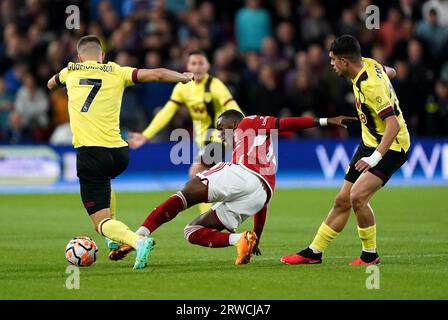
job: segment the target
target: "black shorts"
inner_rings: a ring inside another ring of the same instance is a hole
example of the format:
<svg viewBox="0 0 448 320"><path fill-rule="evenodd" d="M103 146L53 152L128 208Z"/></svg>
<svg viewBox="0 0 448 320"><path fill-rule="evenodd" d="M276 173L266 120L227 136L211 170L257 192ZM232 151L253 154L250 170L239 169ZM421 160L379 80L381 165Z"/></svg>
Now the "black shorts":
<svg viewBox="0 0 448 320"><path fill-rule="evenodd" d="M408 153L403 150L400 152L389 150L385 155L381 161L374 167L369 169L368 171L380 178L383 182L383 187L396 171L406 162L408 157ZM361 158L365 157L369 157L377 149L367 147L361 143L358 148L355 154L351 160L349 168L345 176L345 180L354 183L358 178L362 173L355 169L355 165Z"/></svg>
<svg viewBox="0 0 448 320"><path fill-rule="evenodd" d="M203 165L211 168L220 162L225 162L225 144L218 142L207 142L205 146L200 150L196 159L196 162L201 162Z"/></svg>
<svg viewBox="0 0 448 320"><path fill-rule="evenodd" d="M80 183L81 196L84 206L90 215L100 210L110 207L111 180L118 176L127 168L129 161L129 147L116 148L94 147L81 147L77 149L77 173Z"/></svg>

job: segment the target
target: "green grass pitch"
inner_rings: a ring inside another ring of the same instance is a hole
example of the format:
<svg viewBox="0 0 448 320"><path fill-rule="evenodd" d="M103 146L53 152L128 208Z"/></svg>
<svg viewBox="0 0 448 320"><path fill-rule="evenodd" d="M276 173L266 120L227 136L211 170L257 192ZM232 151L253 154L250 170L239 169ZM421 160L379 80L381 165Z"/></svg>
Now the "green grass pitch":
<svg viewBox="0 0 448 320"><path fill-rule="evenodd" d="M262 257L254 257L250 265L234 266L235 251L233 247L218 249L205 248L188 244L183 237L183 227L197 215L197 208L189 209L154 233L157 244L150 258L151 268L138 271L132 270L133 256L119 262L108 261L104 241L92 230L90 221L82 207L79 195L52 195L0 196L0 299L223 299L448 299L448 200L448 188L388 188L379 192L371 202L377 217L379 251L383 260L380 266L380 289L366 289L366 267L348 267L348 263L359 255L361 245L357 235L354 215L345 230L331 245L327 251L322 265L288 266L278 262L282 255L291 253L309 244L331 205L336 189L312 189L278 190L272 200L261 245ZM69 290L65 287L67 262L64 256L65 246L71 238L80 235L90 235L100 247L99 258L94 266L80 269L80 290ZM118 193L118 217L132 228L138 227L152 209L172 193L166 192L151 193ZM252 229L252 221L246 221L240 230Z"/></svg>

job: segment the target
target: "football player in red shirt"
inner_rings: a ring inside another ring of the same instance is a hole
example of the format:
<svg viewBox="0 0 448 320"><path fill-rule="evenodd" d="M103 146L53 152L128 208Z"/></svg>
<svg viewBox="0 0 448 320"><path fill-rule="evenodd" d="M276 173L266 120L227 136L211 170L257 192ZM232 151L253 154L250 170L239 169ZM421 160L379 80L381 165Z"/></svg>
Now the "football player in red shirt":
<svg viewBox="0 0 448 320"><path fill-rule="evenodd" d="M275 189L275 175L277 167L273 141L278 133L295 131L312 127L332 125L346 128L346 124L358 118L343 116L331 118L298 117L280 118L268 116L253 116L245 117L241 112L234 110L227 110L218 118L216 127L225 143L233 142L233 152L231 162L221 162L210 169L198 174L185 185L183 189L170 197L152 211L136 233L149 236L160 226L176 217L179 212L200 203L215 203L211 209L196 218L185 227L184 232L186 240L193 244L209 247L225 247L233 245L237 247L237 256L235 264L248 264L253 253L260 254L258 246L265 222L268 204ZM254 230L241 233L235 231L247 218L254 216ZM113 261L121 259L133 248L123 245L110 256Z"/></svg>

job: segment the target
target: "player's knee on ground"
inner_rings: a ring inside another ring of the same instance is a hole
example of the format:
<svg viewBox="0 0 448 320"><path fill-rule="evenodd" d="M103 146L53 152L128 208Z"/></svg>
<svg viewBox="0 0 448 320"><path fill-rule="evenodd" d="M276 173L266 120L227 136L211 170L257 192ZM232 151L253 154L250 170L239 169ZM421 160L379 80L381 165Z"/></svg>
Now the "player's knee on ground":
<svg viewBox="0 0 448 320"><path fill-rule="evenodd" d="M342 211L346 211L351 209L351 206L350 195L346 194L338 193L334 201L334 207Z"/></svg>
<svg viewBox="0 0 448 320"><path fill-rule="evenodd" d="M193 244L195 244L194 237L191 237L192 234L198 230L199 230L205 227L198 225L194 225L188 224L184 229L184 236L187 241Z"/></svg>

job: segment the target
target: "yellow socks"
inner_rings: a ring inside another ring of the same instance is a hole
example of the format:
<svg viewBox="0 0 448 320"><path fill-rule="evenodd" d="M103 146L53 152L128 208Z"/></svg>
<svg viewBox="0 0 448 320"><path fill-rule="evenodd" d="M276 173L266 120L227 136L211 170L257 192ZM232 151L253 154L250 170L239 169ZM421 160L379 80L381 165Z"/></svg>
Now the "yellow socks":
<svg viewBox="0 0 448 320"><path fill-rule="evenodd" d="M361 238L362 243L363 251L368 252L376 252L376 225L366 228L362 228L358 227L358 232L360 240Z"/></svg>
<svg viewBox="0 0 448 320"><path fill-rule="evenodd" d="M329 226L324 223L322 223L313 241L310 246L310 248L317 250L322 253L323 252L324 252L330 243L339 233L330 228Z"/></svg>
<svg viewBox="0 0 448 320"><path fill-rule="evenodd" d="M113 240L122 243L126 243L136 249L137 242L141 237L135 233L130 230L125 224L119 221L107 218L100 222L98 229L100 234Z"/></svg>
<svg viewBox="0 0 448 320"><path fill-rule="evenodd" d="M115 220L116 218L116 195L114 190L112 188L111 190L111 195L110 206L110 210L111 218Z"/></svg>
<svg viewBox="0 0 448 320"><path fill-rule="evenodd" d="M210 203L200 203L198 206L201 214L204 213L209 210L212 206L212 204Z"/></svg>

